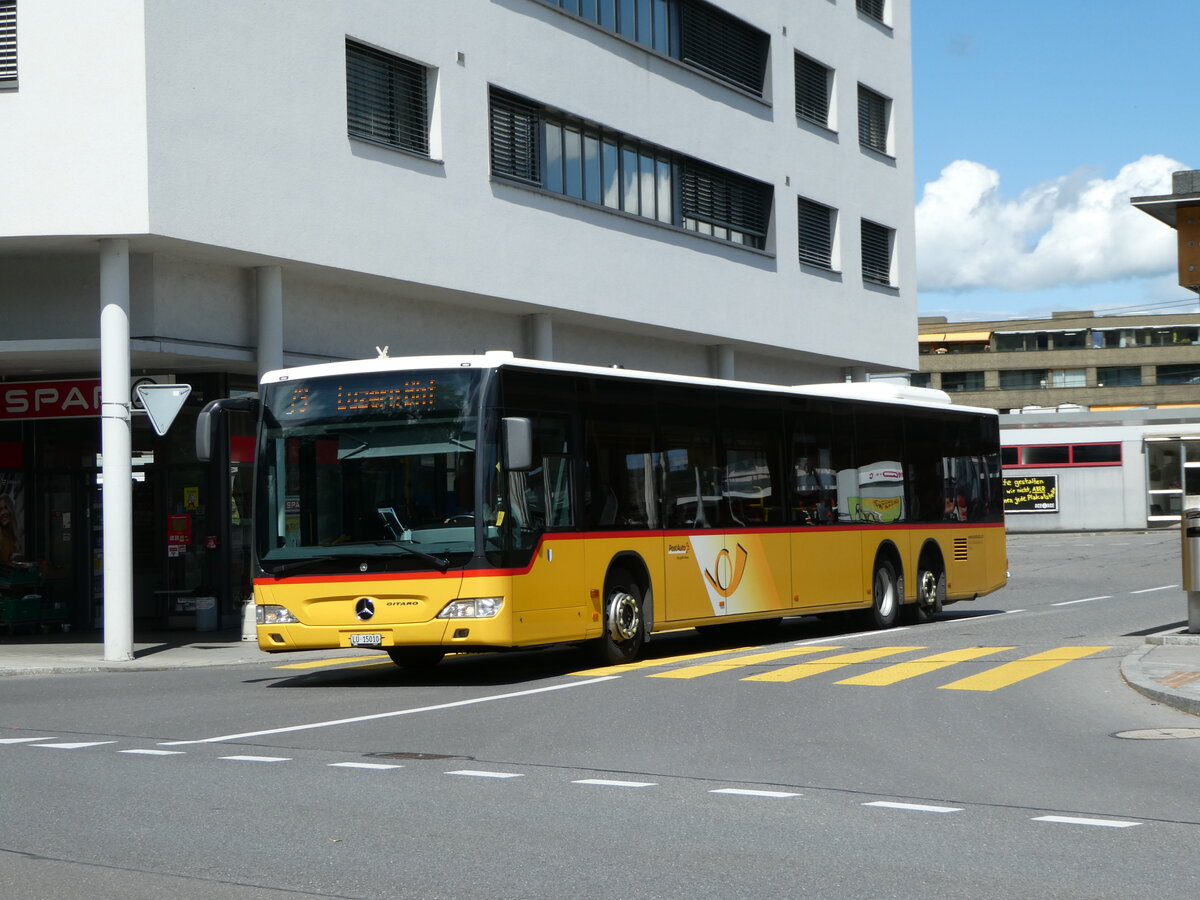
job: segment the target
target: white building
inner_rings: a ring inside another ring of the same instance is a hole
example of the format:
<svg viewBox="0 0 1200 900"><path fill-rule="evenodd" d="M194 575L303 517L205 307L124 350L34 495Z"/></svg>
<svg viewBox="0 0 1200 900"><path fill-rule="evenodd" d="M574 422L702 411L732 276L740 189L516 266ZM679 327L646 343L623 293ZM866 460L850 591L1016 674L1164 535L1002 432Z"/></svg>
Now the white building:
<svg viewBox="0 0 1200 900"><path fill-rule="evenodd" d="M0 492L16 505L22 557L46 561L47 595L65 600L79 626L99 619L99 500L96 488L102 303L127 308L131 374L191 383L195 402L253 387L255 373L283 364L368 356L512 349L520 355L782 383L814 382L917 366L909 0L219 0L200 5L160 0L0 0L0 198ZM134 610L160 620L180 591L216 593L228 615L245 574L245 472L229 494L219 467L195 464L186 420L164 439L134 417ZM246 458L235 433L232 462Z"/></svg>

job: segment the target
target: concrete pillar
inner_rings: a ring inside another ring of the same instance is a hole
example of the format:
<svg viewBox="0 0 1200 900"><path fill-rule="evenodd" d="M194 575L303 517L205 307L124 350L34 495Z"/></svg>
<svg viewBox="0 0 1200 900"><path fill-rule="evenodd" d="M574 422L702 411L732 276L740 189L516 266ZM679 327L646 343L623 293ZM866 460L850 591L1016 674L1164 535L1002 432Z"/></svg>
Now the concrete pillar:
<svg viewBox="0 0 1200 900"><path fill-rule="evenodd" d="M103 546L103 590L104 660L125 661L133 659L131 406L129 241L125 239L104 239L100 243L101 442L103 486L102 496Z"/></svg>
<svg viewBox="0 0 1200 900"><path fill-rule="evenodd" d="M710 368L711 377L732 380L736 379L735 350L733 345L722 344L709 346Z"/></svg>
<svg viewBox="0 0 1200 900"><path fill-rule="evenodd" d="M283 368L283 299L282 270L280 266L263 266L255 269L257 308L257 358L259 379L266 372Z"/></svg>
<svg viewBox="0 0 1200 900"><path fill-rule="evenodd" d="M550 361L554 360L553 333L553 320L551 314L535 314L528 317L529 321L529 346L530 358L534 359Z"/></svg>
<svg viewBox="0 0 1200 900"><path fill-rule="evenodd" d="M852 366L847 368L847 373L851 382L865 382L868 380L867 373L867 368L864 366Z"/></svg>

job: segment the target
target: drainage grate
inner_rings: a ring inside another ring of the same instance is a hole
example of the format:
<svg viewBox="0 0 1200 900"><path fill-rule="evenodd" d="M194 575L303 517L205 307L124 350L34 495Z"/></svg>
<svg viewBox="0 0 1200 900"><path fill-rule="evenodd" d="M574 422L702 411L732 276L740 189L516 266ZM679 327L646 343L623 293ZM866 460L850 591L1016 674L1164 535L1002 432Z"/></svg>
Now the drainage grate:
<svg viewBox="0 0 1200 900"><path fill-rule="evenodd" d="M412 752L379 752L363 754L364 756L372 758L402 759L413 760L449 760L451 759L473 761L475 757L443 754Z"/></svg>
<svg viewBox="0 0 1200 900"><path fill-rule="evenodd" d="M1141 729L1114 733L1112 737L1135 740L1158 740L1200 738L1200 728L1190 727L1173 727L1169 728Z"/></svg>

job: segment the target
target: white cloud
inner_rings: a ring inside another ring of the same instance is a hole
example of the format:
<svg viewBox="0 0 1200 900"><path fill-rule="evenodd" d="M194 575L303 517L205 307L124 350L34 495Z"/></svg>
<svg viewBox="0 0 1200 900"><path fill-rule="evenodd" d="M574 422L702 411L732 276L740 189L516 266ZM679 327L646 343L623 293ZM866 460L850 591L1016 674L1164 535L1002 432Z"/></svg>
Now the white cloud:
<svg viewBox="0 0 1200 900"><path fill-rule="evenodd" d="M960 291L981 288L1027 291L1066 285L1083 285L1165 274L1176 266L1175 232L1130 204L1129 197L1171 193L1171 173L1187 166L1162 155L1149 155L1122 167L1113 179L1089 178L1077 173L1043 183L1010 200L1000 194L1000 174L977 162L957 160L942 170L938 179L927 184L916 210L917 263L920 289L932 291Z"/></svg>

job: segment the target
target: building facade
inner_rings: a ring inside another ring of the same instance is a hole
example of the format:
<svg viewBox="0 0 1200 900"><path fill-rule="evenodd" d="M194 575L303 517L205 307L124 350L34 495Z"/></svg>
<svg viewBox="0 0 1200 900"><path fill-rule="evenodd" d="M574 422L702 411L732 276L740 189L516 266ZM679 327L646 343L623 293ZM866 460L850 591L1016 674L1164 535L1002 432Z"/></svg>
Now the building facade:
<svg viewBox="0 0 1200 900"><path fill-rule="evenodd" d="M201 403L254 389L258 373L278 366L367 356L512 350L520 355L777 383L832 381L916 365L909 0L508 0L434 4L403 0L221 0L201 6L140 0L0 0L0 130L6 136L0 207L0 524L12 523L2 563L39 561L46 595L64 603L77 628L100 624L105 561L101 552L101 373L103 354L118 344L128 353L130 377L192 384L192 396L172 431L159 438L134 411L131 423L134 614L140 622L165 622L193 596L216 595L223 617L235 615L248 582L250 424L232 417L226 458L207 466L196 462L189 432ZM105 336L101 313L115 307L127 315L127 338Z"/></svg>
<svg viewBox="0 0 1200 900"><path fill-rule="evenodd" d="M1102 411L1125 408L1200 407L1200 314L1097 316L1090 312L1062 312L1045 319L950 323L943 317L923 317L919 320L920 370L912 382L945 390L958 402L1010 412L1027 407L1054 408L1066 405Z"/></svg>

